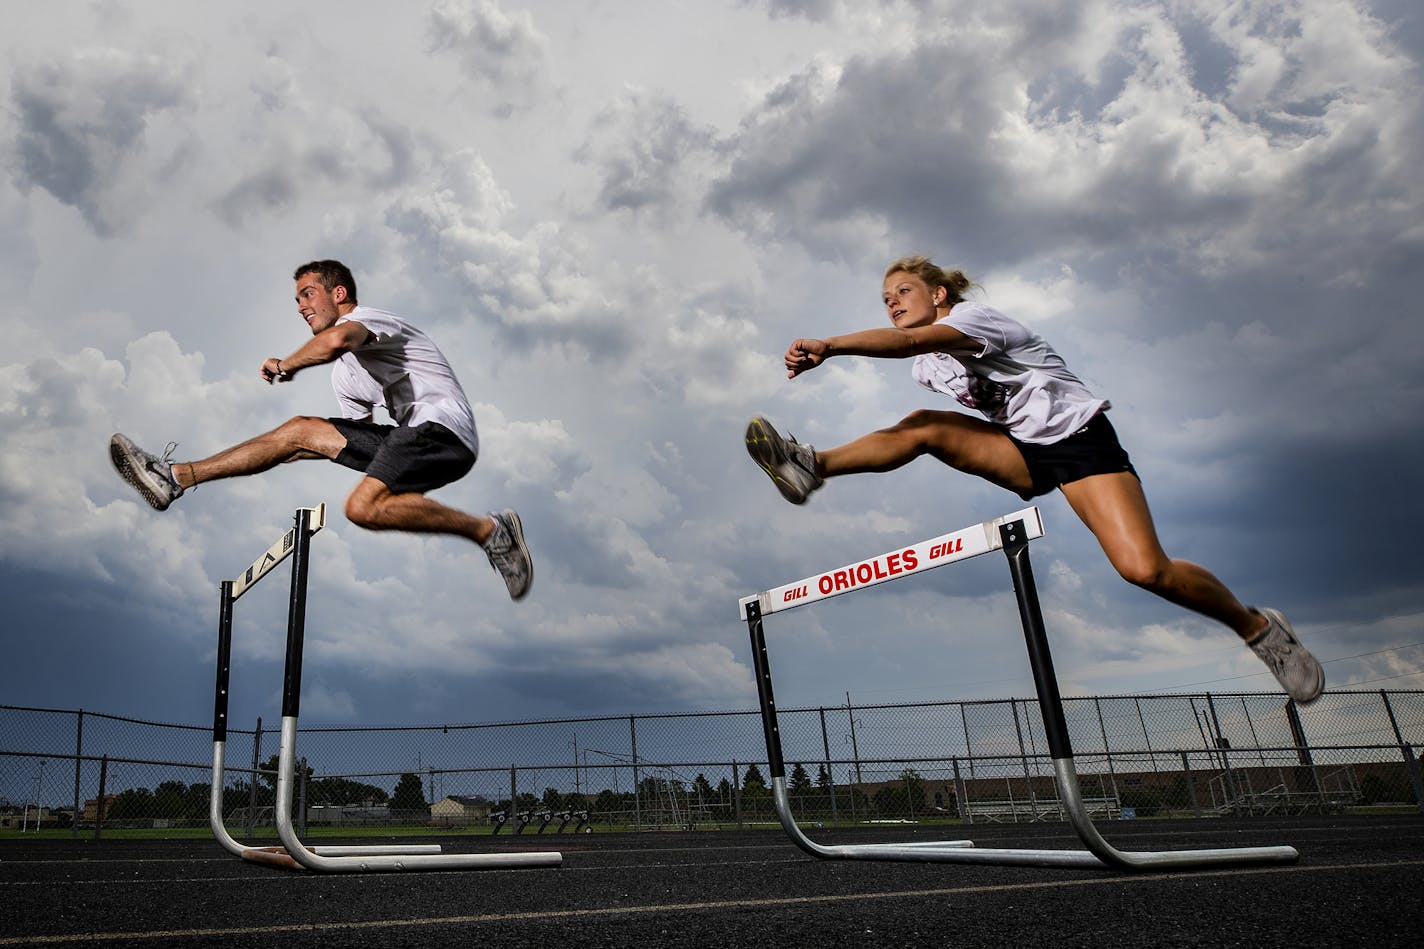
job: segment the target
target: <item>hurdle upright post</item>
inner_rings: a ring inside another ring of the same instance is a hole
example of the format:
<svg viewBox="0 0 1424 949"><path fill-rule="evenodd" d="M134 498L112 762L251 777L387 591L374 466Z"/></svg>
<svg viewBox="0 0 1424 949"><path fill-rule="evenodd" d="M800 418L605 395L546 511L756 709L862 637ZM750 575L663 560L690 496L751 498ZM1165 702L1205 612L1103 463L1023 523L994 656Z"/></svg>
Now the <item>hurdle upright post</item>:
<svg viewBox="0 0 1424 949"><path fill-rule="evenodd" d="M1008 560L1032 673L1050 753L1053 758L1071 757L1071 746L1058 683L1052 660L1028 554L1028 539L1023 521L1018 520L999 526L1003 552Z"/></svg>

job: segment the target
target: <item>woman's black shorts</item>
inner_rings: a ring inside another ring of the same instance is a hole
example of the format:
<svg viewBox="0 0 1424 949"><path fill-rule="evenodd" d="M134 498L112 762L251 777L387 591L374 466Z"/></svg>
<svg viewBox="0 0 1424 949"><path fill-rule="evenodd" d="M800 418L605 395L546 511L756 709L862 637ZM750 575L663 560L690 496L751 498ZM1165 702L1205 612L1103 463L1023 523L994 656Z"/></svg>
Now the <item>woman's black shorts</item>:
<svg viewBox="0 0 1424 949"><path fill-rule="evenodd" d="M1060 486L1093 475L1126 471L1138 476L1105 413L1100 412L1084 427L1058 442L1050 444L1033 444L1022 442L1009 436L1023 456L1032 477L1032 486L1029 492L1019 494L1025 501L1049 493Z"/></svg>

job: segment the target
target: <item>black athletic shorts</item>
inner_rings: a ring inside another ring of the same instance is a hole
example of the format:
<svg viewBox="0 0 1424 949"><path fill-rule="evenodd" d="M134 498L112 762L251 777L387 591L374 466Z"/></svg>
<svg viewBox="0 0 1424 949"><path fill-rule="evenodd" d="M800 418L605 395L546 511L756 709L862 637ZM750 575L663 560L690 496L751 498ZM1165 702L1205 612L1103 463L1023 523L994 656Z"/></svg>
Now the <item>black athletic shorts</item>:
<svg viewBox="0 0 1424 949"><path fill-rule="evenodd" d="M1058 442L1050 444L1029 444L1010 437L1024 458L1032 478L1032 486L1029 492L1019 494L1025 501L1049 493L1060 486L1093 475L1126 471L1138 476L1105 413L1100 412L1084 427Z"/></svg>
<svg viewBox="0 0 1424 949"><path fill-rule="evenodd" d="M395 493L424 493L451 483L467 474L476 462L475 454L450 430L435 422L426 422L413 427L388 425L342 418L330 418L331 422L347 440L347 445L334 460L341 465L360 471L384 483Z"/></svg>

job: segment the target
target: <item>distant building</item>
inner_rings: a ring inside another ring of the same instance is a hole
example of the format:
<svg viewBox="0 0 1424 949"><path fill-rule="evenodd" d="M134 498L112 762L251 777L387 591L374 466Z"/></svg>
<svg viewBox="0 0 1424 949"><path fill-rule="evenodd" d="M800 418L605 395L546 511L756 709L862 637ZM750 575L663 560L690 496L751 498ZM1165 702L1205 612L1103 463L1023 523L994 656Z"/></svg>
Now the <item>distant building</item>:
<svg viewBox="0 0 1424 949"><path fill-rule="evenodd" d="M0 809L0 829L28 829L32 830L53 824L56 819L48 807L37 807L33 805L26 806L10 806Z"/></svg>
<svg viewBox="0 0 1424 949"><path fill-rule="evenodd" d="M483 797L473 796L450 795L430 806L431 823L444 826L462 826L487 822L492 809L492 803Z"/></svg>
<svg viewBox="0 0 1424 949"><path fill-rule="evenodd" d="M98 818L99 802L98 798L85 801L81 817L82 820L92 822ZM112 808L119 795L114 794L104 795L104 811L106 815Z"/></svg>

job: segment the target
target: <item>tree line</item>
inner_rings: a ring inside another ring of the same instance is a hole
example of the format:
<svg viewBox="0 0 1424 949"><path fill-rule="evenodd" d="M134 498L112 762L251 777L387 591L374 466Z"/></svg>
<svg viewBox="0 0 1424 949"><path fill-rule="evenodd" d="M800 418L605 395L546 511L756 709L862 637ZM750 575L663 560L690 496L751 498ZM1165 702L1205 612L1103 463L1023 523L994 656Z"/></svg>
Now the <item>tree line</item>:
<svg viewBox="0 0 1424 949"><path fill-rule="evenodd" d="M658 807L664 802L679 810L695 807L706 813L732 814L740 796L740 806L755 813L770 809L771 790L758 764L745 765L737 788L725 776L715 786L701 771L689 782L657 775L643 776L636 788L621 792L606 788L594 794L545 788L541 796L528 791L490 802L492 809L511 813L539 811L559 812L585 810L602 813L630 812L635 806ZM787 775L788 792L797 815L830 814L834 789L835 809L847 814L913 817L924 807L924 779L911 768L870 796L853 786L835 786L824 764L818 764L815 778L798 762ZM343 777L316 778L310 765L305 770L305 797L307 806L385 806L394 811L417 811L429 807L421 777L412 772L402 773L392 789ZM207 819L212 785L169 780L152 789L135 787L116 794L105 809L105 820L164 819L199 821ZM260 765L256 789L248 782L239 780L222 788L222 814L254 804L259 808L275 804L277 754Z"/></svg>

